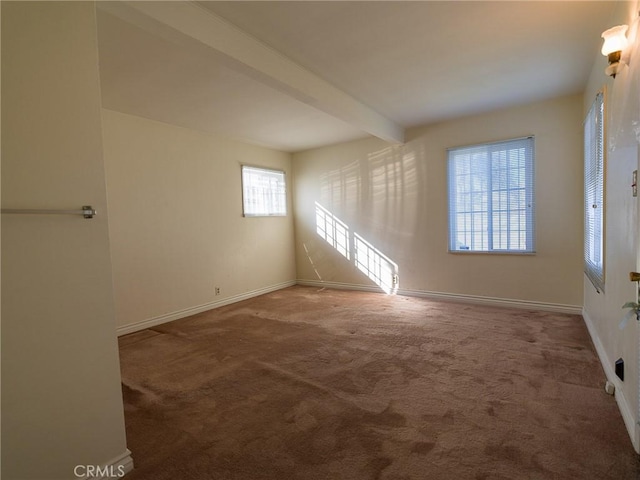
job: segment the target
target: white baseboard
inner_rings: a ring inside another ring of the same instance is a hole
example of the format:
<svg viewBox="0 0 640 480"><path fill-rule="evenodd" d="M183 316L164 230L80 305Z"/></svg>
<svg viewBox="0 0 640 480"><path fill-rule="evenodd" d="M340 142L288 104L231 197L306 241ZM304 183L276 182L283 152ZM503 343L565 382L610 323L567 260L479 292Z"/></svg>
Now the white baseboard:
<svg viewBox="0 0 640 480"><path fill-rule="evenodd" d="M415 290L400 289L395 293L398 295L425 298L436 300L443 300L463 303L478 304L493 306L548 311L572 314L582 314L582 306L528 301L524 300L498 298L479 296ZM353 284L325 281L303 280L297 280L299 285L340 289L365 291L376 292L383 292L377 286Z"/></svg>
<svg viewBox="0 0 640 480"><path fill-rule="evenodd" d="M306 280L284 282L222 299L218 301L208 303L169 313L123 326L117 328L117 335L120 336L149 328L175 320L265 294L295 285L312 286L316 287L375 292L383 292L377 286L334 282ZM466 295L400 289L396 294L401 295L460 302L505 307L551 311L563 313L580 314L583 308L578 306L525 301Z"/></svg>
<svg viewBox="0 0 640 480"><path fill-rule="evenodd" d="M79 465L74 472L75 476L74 478L81 480L111 480L121 478L134 469L134 465L130 450L126 449L125 452L108 462L100 466L86 465Z"/></svg>
<svg viewBox="0 0 640 480"><path fill-rule="evenodd" d="M624 394L621 381L616 375L613 367L614 363L608 356L597 332L593 321L590 317L587 312L583 310L582 315L596 350L607 380L615 386L615 391L614 395L635 451L640 454L640 429L635 419L635 416Z"/></svg>
<svg viewBox="0 0 640 480"><path fill-rule="evenodd" d="M120 336L149 328L178 319L183 318L244 300L292 286L296 284L296 281L288 281L259 289L225 298L218 301L208 303L169 313L163 315L122 326L117 328L117 335Z"/></svg>
<svg viewBox="0 0 640 480"><path fill-rule="evenodd" d="M297 285L314 287L335 289L344 290L350 290L370 292L380 293L384 293L380 288L376 286L356 284L343 283L339 282L325 281L303 280L297 280Z"/></svg>

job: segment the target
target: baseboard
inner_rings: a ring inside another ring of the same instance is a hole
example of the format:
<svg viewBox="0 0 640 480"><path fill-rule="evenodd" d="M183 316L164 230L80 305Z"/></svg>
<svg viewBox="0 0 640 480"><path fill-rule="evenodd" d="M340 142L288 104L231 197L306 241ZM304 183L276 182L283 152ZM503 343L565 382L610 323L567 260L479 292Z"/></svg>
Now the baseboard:
<svg viewBox="0 0 640 480"><path fill-rule="evenodd" d="M218 301L208 303L169 313L116 328L117 335L121 336L209 310L217 308L268 293L292 286L297 284L305 286L375 292L382 292L377 286L324 281L302 280L284 282L222 299ZM475 304L526 309L551 311L561 313L582 314L582 307L577 306L487 297L401 289L396 293L400 295Z"/></svg>
<svg viewBox="0 0 640 480"><path fill-rule="evenodd" d="M640 453L640 429L634 415L629 403L626 398L623 391L620 379L615 374L614 367L614 363L608 356L597 332L593 321L587 312L583 310L582 315L601 363L607 380L615 386L615 398L634 448L637 453Z"/></svg>
<svg viewBox="0 0 640 480"><path fill-rule="evenodd" d="M126 449L124 453L104 464L99 466L87 465L82 465L76 466L76 470L74 470L74 478L81 480L111 480L121 478L134 469L134 465L130 450Z"/></svg>
<svg viewBox="0 0 640 480"><path fill-rule="evenodd" d="M540 310L560 313L577 314L582 314L582 306L528 301L515 299L509 299L480 296L458 294L404 289L400 289L395 293L398 295L450 301L473 304L534 310ZM304 280L297 280L298 285L362 291L378 292L382 292L379 287L368 285L350 284L337 282Z"/></svg>
<svg viewBox="0 0 640 480"><path fill-rule="evenodd" d="M297 280L297 285L314 287L323 288L327 288L343 290L349 290L371 292L380 293L384 293L379 287L367 285L355 284L344 283L338 282L324 281L304 280Z"/></svg>
<svg viewBox="0 0 640 480"><path fill-rule="evenodd" d="M117 335L120 336L149 328L165 323L186 317L234 303L292 286L296 285L296 281L287 281L229 297L216 301L165 314L160 316L144 320L123 326L117 328Z"/></svg>

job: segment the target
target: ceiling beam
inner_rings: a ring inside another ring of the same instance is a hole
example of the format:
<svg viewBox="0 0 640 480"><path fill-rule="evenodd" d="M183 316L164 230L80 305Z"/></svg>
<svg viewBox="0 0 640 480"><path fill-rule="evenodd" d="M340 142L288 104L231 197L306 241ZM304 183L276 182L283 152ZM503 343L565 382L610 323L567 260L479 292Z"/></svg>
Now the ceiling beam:
<svg viewBox="0 0 640 480"><path fill-rule="evenodd" d="M404 128L326 81L271 47L261 42L220 17L194 2L96 2L99 8L126 21L171 41L189 46L223 58L229 66L306 104L328 114L383 140L395 143L404 143Z"/></svg>

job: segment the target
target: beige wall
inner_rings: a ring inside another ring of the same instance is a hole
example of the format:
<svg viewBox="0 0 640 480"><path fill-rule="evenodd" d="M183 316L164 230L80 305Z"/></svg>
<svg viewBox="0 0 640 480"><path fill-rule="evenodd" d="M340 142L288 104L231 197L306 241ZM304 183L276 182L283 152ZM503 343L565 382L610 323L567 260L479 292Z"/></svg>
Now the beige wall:
<svg viewBox="0 0 640 480"><path fill-rule="evenodd" d="M632 122L640 120L639 87L640 69L632 63L633 70L624 68L615 79L605 76L606 59L598 53L594 56L594 64L584 98L583 116L588 112L597 91L606 86L605 106L607 110L605 125L607 129L607 141L605 200L605 291L599 294L588 279L584 276L584 316L608 378L616 385L616 398L637 451L640 450L640 434L636 422L638 418L638 375L638 322L630 321L622 331L619 327L625 312L621 307L625 303L636 299L636 285L629 281L629 271L640 271L638 205L638 199L631 196L632 172L638 168L638 144L636 136L631 134ZM631 24L638 14L638 1L620 2L609 25ZM614 362L621 357L625 363L625 381L621 381L614 375ZM629 49L639 53L637 40Z"/></svg>
<svg viewBox="0 0 640 480"><path fill-rule="evenodd" d="M100 99L94 3L85 2L2 2L2 208L78 209L84 204L92 204L100 214L89 221L79 216L2 215L2 477L6 479L73 479L75 465L131 464L126 446L115 323L101 136Z"/></svg>
<svg viewBox="0 0 640 480"><path fill-rule="evenodd" d="M291 159L289 154L232 141L208 134L103 109L103 129L117 321L122 333L187 315L261 292L294 283L295 275L291 197ZM289 181L289 213L288 217L246 218L242 216L241 163L285 170ZM215 296L215 287L220 287L220 295Z"/></svg>
<svg viewBox="0 0 640 480"><path fill-rule="evenodd" d="M349 261L316 233L316 201L397 265L400 292L419 294L427 292L512 300L579 311L582 301L582 131L582 96L576 95L409 130L406 145L394 146L375 139L358 141L294 154L297 274L300 280L376 286L374 282L355 268L353 258ZM452 254L447 252L447 205L446 148L519 137L535 135L536 163L536 255Z"/></svg>

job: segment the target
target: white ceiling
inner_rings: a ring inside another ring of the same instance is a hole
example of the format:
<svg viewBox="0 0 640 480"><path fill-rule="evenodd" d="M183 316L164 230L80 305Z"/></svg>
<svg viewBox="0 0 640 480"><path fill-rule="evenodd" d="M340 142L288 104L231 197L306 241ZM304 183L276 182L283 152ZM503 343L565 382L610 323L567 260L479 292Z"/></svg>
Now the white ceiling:
<svg viewBox="0 0 640 480"><path fill-rule="evenodd" d="M124 3L99 2L98 22L101 81L104 108L222 135L286 151L297 151L373 135L400 142L405 128L582 91L600 44L600 33L607 28L614 2L578 1L419 1L225 2L142 2Z"/></svg>

